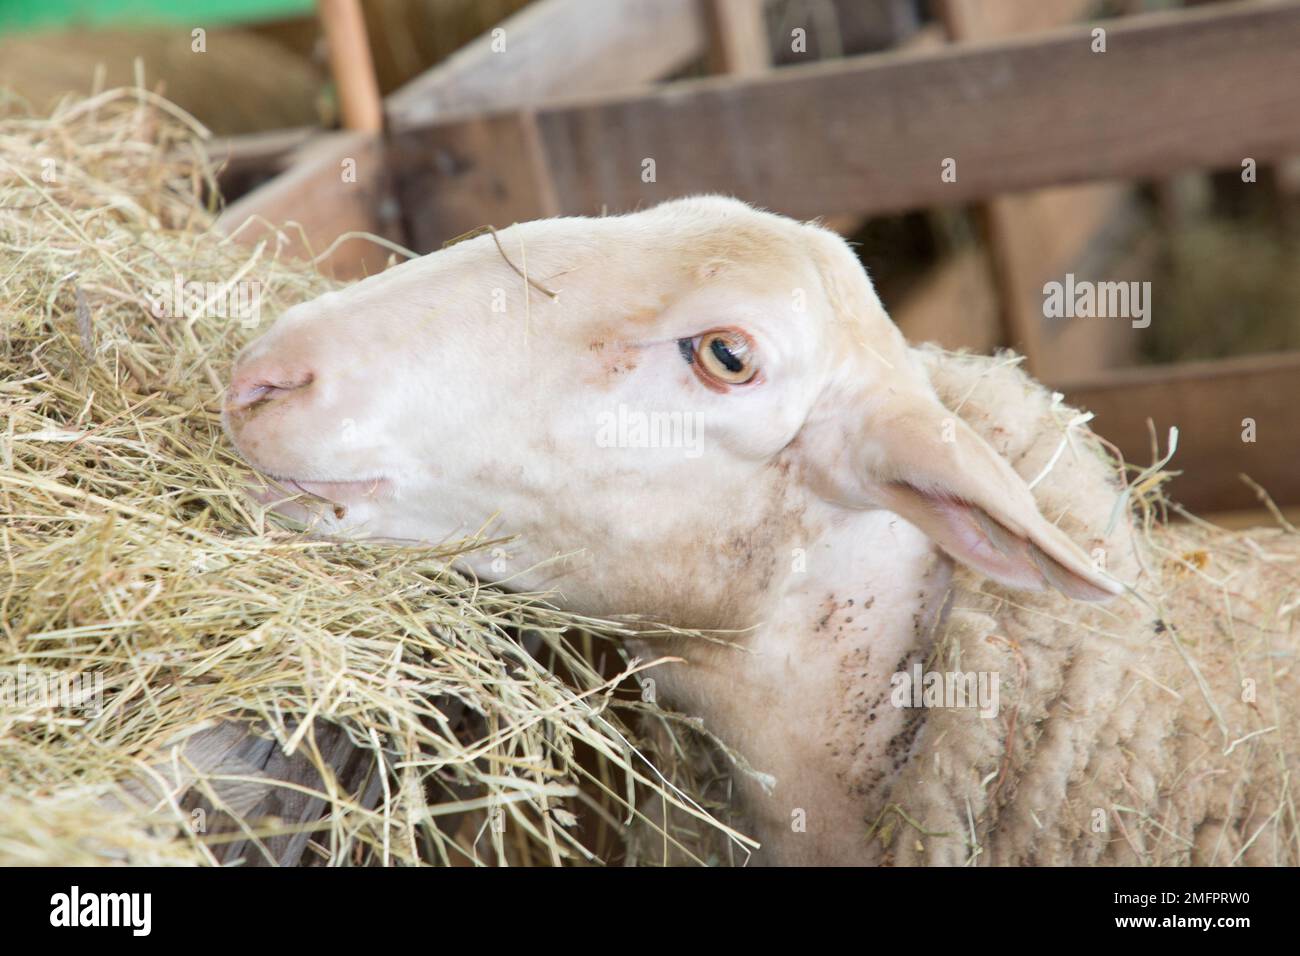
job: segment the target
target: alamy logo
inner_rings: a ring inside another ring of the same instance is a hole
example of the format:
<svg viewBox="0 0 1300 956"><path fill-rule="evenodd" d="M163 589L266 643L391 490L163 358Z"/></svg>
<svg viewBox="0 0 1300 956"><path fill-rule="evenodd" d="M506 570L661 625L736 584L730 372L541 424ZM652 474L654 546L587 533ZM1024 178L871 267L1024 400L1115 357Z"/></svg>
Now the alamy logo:
<svg viewBox="0 0 1300 956"><path fill-rule="evenodd" d="M82 893L77 885L73 885L68 893L56 893L51 898L50 925L56 927L131 927L134 936L148 936L151 931L151 893Z"/></svg>
<svg viewBox="0 0 1300 956"><path fill-rule="evenodd" d="M1073 273L1066 273L1065 282L1051 281L1044 284L1044 318L1096 317L1103 318L1129 318L1133 328L1145 329L1151 324L1151 285L1150 281L1112 282L1094 282L1087 280L1076 280Z"/></svg>
<svg viewBox="0 0 1300 956"><path fill-rule="evenodd" d="M183 276L175 274L171 282L160 280L152 286L149 297L151 314L157 318L185 318L191 321L200 317L236 318L244 328L252 328L260 323L261 283L256 280L242 280L228 283L216 282L185 281Z"/></svg>
<svg viewBox="0 0 1300 956"><path fill-rule="evenodd" d="M42 710L55 709L80 712L92 716L98 716L102 711L104 695L104 676L102 672L44 672L37 670L29 670L25 664L20 664L16 669L0 671L0 708L11 711L26 709Z"/></svg>
<svg viewBox="0 0 1300 956"><path fill-rule="evenodd" d="M620 404L616 411L600 412L597 417L596 445L602 448L644 448L683 449L686 458L698 458L702 453L702 423L700 414L689 412L643 412Z"/></svg>
<svg viewBox="0 0 1300 956"><path fill-rule="evenodd" d="M1000 695L1000 680L997 672L946 672L924 671L920 663L916 663L910 671L896 672L891 678L891 703L897 708L978 708L981 718L997 717Z"/></svg>

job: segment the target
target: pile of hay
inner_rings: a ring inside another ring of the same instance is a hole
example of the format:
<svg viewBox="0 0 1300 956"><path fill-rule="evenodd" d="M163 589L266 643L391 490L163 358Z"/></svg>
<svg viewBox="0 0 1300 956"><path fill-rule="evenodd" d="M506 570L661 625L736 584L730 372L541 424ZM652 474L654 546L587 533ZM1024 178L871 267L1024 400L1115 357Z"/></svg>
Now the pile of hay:
<svg viewBox="0 0 1300 956"><path fill-rule="evenodd" d="M156 318L149 307L158 283L259 281L263 327L285 308L330 287L310 266L276 261L265 246L242 247L212 232L211 177L198 144L205 132L174 107L141 90L117 90L61 106L51 119L0 115L0 833L0 861L34 864L300 862L338 865L489 862L592 863L624 859L625 833L644 805L681 808L693 827L656 839L688 857L717 837L738 838L642 756L624 718L650 708L617 685L642 663L621 662L622 673L603 677L591 660L621 661L612 626L559 613L540 598L483 588L447 567L455 553L311 540L274 521L239 491L245 474L220 431L219 400L230 359L257 330L220 316Z"/></svg>

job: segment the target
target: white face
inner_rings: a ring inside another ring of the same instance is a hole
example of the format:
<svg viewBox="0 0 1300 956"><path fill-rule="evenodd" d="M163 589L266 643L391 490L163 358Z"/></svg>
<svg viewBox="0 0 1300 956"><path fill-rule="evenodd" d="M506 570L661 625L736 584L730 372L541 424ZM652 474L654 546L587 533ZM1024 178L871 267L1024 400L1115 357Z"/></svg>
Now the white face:
<svg viewBox="0 0 1300 956"><path fill-rule="evenodd" d="M939 441L938 406L850 251L832 234L727 200L704 198L677 201L626 217L537 221L481 236L289 310L236 361L226 407L227 429L246 460L263 474L330 503L310 510L321 530L437 544L485 529L517 540L480 554L472 566L481 576L529 588L553 584L570 607L594 613L642 613L685 626L721 626L758 601L795 546L806 546L835 510L885 506L907 513L900 487L914 490L935 522L981 493L1015 498L1018 493L927 473L925 449L910 447L905 468L891 468L892 433L908 435L913 445ZM1034 541L1019 509L981 502L981 514ZM526 285L511 263L558 298ZM867 426L873 419L891 426L882 436Z"/></svg>

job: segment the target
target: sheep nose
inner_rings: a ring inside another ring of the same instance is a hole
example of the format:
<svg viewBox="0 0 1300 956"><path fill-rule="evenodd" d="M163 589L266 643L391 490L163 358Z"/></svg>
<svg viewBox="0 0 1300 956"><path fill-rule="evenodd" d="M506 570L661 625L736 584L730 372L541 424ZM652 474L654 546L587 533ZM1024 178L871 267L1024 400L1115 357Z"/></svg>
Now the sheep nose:
<svg viewBox="0 0 1300 956"><path fill-rule="evenodd" d="M226 408L233 413L275 401L290 393L306 388L316 379L314 373L307 369L297 369L259 364L249 368L236 370L226 394Z"/></svg>

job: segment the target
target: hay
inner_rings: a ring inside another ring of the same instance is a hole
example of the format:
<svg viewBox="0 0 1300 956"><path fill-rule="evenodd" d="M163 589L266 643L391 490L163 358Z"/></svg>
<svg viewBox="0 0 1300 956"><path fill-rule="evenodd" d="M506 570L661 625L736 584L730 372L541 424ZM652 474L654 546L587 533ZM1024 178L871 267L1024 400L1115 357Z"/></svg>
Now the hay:
<svg viewBox="0 0 1300 956"><path fill-rule="evenodd" d="M597 653L618 661L617 626L562 614L538 597L482 587L448 567L455 554L492 542L468 541L438 551L307 539L240 493L245 474L221 433L218 396L232 356L256 330L217 316L156 318L150 291L180 272L188 282L260 282L263 326L289 305L328 290L330 281L303 266L227 241L211 231L212 213L197 197L212 189L196 123L142 90L117 90L61 107L49 120L11 114L0 119L0 629L0 862L35 864L232 862L280 860L295 833L304 861L337 865L482 862L598 863L622 858L627 830L644 802L679 809L693 824L688 834L655 836L664 849L699 860L707 843L736 838L642 757L624 717L653 709L616 691L622 678L650 664L625 660L621 673L607 678L589 662ZM298 761L293 784L268 804L268 760ZM296 823L265 810L318 800Z"/></svg>

